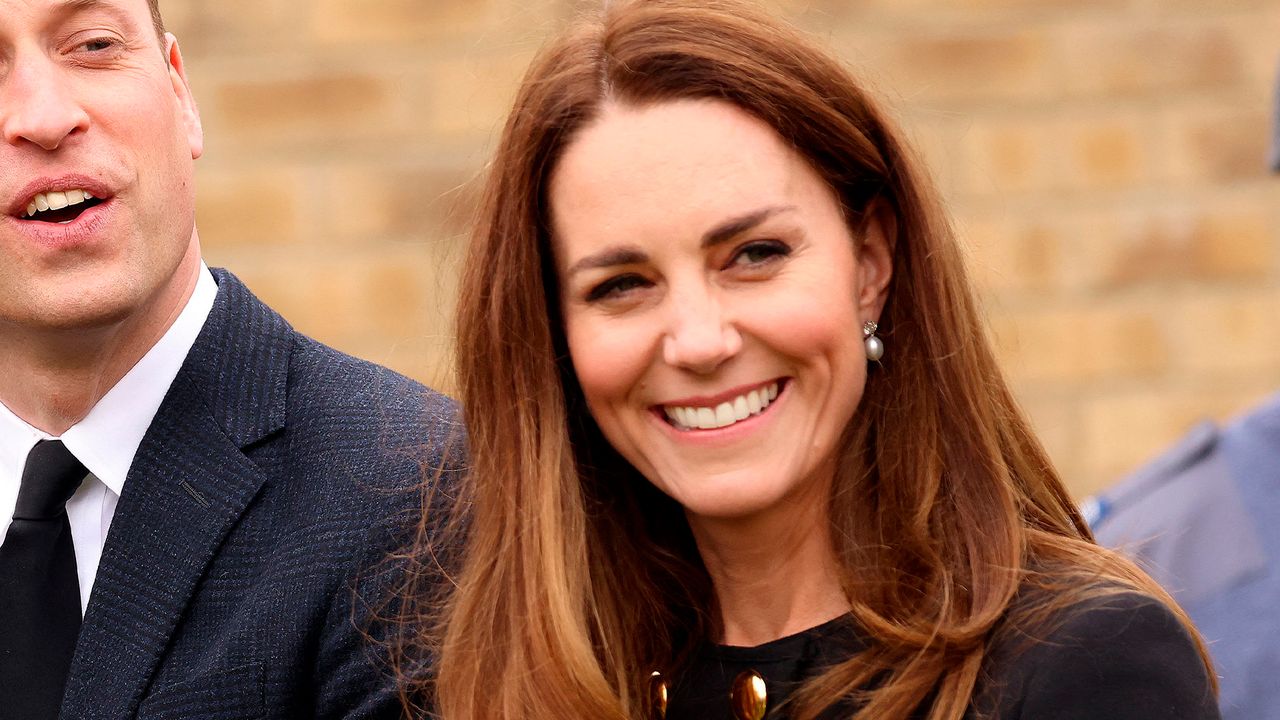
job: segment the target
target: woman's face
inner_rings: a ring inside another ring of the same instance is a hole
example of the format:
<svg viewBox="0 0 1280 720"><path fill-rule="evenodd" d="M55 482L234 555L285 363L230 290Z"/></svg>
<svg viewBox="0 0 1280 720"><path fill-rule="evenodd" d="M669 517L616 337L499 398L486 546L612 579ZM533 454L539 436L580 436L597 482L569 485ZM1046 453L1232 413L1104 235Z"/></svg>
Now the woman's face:
<svg viewBox="0 0 1280 720"><path fill-rule="evenodd" d="M655 485L682 504L692 518L745 519L828 487L836 446L862 395L867 365L861 331L864 322L878 318L890 272L889 254L880 223L872 222L859 250L831 189L770 127L727 102L672 101L641 108L611 105L568 146L549 183L554 245L566 334L575 372L595 420L614 447Z"/></svg>

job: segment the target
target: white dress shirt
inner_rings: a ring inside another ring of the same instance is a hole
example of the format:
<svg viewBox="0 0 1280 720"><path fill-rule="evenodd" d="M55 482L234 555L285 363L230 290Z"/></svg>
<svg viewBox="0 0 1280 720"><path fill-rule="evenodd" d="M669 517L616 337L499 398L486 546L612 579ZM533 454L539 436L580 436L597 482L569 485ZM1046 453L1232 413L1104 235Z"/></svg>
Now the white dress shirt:
<svg viewBox="0 0 1280 720"><path fill-rule="evenodd" d="M98 402L83 419L56 439L23 421L0 402L0 539L6 535L12 520L26 457L38 440L61 439L66 447L90 472L66 506L76 558L82 614L86 608L112 518L137 449L211 311L218 287L207 267L202 263L196 286L184 309L162 337Z"/></svg>

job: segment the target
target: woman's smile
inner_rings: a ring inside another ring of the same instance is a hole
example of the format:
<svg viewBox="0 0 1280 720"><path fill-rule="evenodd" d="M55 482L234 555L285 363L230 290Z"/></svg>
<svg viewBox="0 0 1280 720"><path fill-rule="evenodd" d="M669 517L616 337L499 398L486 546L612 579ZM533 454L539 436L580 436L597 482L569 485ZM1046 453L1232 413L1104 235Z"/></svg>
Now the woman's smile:
<svg viewBox="0 0 1280 720"><path fill-rule="evenodd" d="M679 430L689 432L699 432L735 426L763 413L779 395L780 387L785 387L785 380L772 380L746 391L736 390L722 395L725 399L712 398L708 399L692 398L662 405L657 408L669 424Z"/></svg>

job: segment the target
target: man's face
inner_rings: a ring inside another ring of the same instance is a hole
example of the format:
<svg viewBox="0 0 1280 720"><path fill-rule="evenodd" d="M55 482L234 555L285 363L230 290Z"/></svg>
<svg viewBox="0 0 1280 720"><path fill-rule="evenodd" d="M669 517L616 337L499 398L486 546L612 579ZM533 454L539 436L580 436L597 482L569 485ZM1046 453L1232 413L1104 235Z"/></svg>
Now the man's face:
<svg viewBox="0 0 1280 720"><path fill-rule="evenodd" d="M174 38L157 38L146 0L0 0L0 329L63 330L106 326L153 312L170 313L156 305L180 301L181 288L192 282L199 249L194 230L193 160L202 152L202 131Z"/></svg>

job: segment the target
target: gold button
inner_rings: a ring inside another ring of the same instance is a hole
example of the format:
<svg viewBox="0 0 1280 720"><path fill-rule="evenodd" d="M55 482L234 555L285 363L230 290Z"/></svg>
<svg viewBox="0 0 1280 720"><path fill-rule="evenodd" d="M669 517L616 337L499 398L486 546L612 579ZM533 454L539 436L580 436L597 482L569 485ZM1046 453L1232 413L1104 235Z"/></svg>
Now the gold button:
<svg viewBox="0 0 1280 720"><path fill-rule="evenodd" d="M767 709L767 692L763 677L757 671L749 670L741 673L736 677L733 683L730 696L731 704L735 720L763 720Z"/></svg>
<svg viewBox="0 0 1280 720"><path fill-rule="evenodd" d="M649 680L649 693L650 713L652 720L665 720L668 700L668 685L660 672L653 671Z"/></svg>

